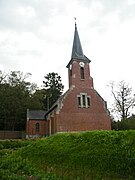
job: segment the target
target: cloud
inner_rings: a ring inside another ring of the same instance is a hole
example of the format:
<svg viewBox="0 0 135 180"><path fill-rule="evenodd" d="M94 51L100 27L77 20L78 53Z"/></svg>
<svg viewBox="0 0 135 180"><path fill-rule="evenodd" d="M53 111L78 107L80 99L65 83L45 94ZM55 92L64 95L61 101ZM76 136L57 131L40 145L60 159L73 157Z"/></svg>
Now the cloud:
<svg viewBox="0 0 135 180"><path fill-rule="evenodd" d="M126 78L130 80L133 72L133 66L135 39L134 30L135 32L135 1L133 0L67 0L69 1L58 0L0 0L0 69L9 70L19 70L32 73L33 80L39 84L41 83L44 75L50 72L58 72L61 76L65 85L67 86L67 75L66 66L71 57L71 53L74 29L74 17L77 17L77 25L84 53L92 60L91 67L91 75L94 77L95 87L102 92L104 97L106 93L105 88L105 84L110 80L116 80L122 78ZM127 68L132 70L125 74ZM120 72L122 68L124 71ZM128 63L122 63L128 61Z"/></svg>
<svg viewBox="0 0 135 180"><path fill-rule="evenodd" d="M6 0L1 0L0 3L0 27L3 28L9 28L15 31L36 31L42 24L47 25L48 25L50 19L54 14L55 2L54 4L53 0L45 0L47 1L41 0L26 0L15 0L9 1L11 0L4 1Z"/></svg>

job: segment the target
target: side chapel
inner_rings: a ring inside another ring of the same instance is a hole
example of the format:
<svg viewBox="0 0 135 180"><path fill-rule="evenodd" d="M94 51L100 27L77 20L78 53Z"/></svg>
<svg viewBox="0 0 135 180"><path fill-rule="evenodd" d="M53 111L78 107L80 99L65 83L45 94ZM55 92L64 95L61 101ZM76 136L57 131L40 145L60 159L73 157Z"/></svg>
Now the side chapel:
<svg viewBox="0 0 135 180"><path fill-rule="evenodd" d="M91 61L84 55L79 36L76 23L75 24L75 28L73 44L72 50L71 59L67 65L68 71L69 88L57 101L49 110L45 115L46 118L49 122L49 135L59 132L85 131L94 130L111 130L111 122L109 112L107 108L107 104L104 100L94 88L92 76L91 78L90 73L90 63Z"/></svg>

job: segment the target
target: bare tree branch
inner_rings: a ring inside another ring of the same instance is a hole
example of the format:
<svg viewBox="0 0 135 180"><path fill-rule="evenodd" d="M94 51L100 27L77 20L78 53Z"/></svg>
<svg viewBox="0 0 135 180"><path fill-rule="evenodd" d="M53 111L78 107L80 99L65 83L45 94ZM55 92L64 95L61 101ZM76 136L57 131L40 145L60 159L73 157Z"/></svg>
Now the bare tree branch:
<svg viewBox="0 0 135 180"><path fill-rule="evenodd" d="M125 81L121 81L117 84L116 85L113 81L111 82L110 82L109 86L111 89L111 93L114 99L113 110L116 114L119 114L121 119L123 120L129 117L132 109L134 108L135 104L135 95L133 95L132 90L131 86L130 88L129 86Z"/></svg>

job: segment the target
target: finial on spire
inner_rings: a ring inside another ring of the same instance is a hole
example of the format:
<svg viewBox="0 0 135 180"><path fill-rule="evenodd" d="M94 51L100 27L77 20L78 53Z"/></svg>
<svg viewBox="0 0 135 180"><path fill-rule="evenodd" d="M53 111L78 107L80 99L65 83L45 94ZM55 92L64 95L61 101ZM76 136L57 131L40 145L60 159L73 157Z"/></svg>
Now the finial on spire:
<svg viewBox="0 0 135 180"><path fill-rule="evenodd" d="M77 26L76 21L76 17L74 17L75 23L75 29Z"/></svg>

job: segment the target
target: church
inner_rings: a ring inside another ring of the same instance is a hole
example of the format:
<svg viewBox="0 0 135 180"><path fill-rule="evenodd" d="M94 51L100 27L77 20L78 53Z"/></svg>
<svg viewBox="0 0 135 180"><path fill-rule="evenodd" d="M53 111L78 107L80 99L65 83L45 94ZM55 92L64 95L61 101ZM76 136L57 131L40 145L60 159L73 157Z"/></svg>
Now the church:
<svg viewBox="0 0 135 180"><path fill-rule="evenodd" d="M79 131L102 130L111 130L111 122L109 112L107 108L107 104L104 100L94 88L93 79L90 74L90 60L84 55L81 43L78 32L76 22L75 27L71 59L66 66L68 70L68 74L69 88L56 102L45 114L44 126L48 126L44 130L44 135L51 135L55 133L62 132L75 132Z"/></svg>
<svg viewBox="0 0 135 180"><path fill-rule="evenodd" d="M53 134L59 132L70 132L79 131L100 130L110 130L111 128L111 122L109 112L107 109L107 104L104 100L94 88L93 81L93 80L90 74L90 63L91 61L84 55L79 36L76 23L75 24L75 29L73 43L71 58L66 67L68 68L68 72L69 88L58 100L50 109L45 115L46 119L50 122L49 125L49 134Z"/></svg>

